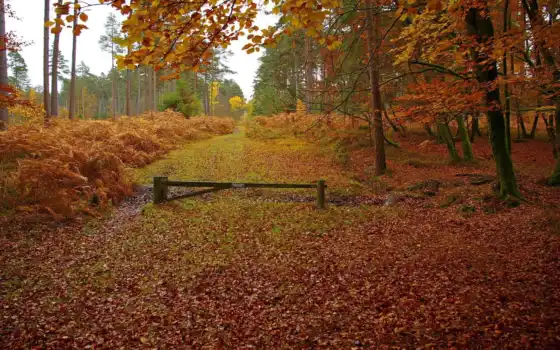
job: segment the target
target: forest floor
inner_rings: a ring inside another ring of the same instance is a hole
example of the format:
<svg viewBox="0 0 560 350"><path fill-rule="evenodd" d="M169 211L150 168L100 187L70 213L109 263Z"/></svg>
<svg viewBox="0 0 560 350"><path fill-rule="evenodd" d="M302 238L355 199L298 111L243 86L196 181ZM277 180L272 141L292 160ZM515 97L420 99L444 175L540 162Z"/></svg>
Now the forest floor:
<svg viewBox="0 0 560 350"><path fill-rule="evenodd" d="M235 134L187 144L154 164L130 172L139 184L149 185L152 176L209 181L309 182L327 179L329 203L325 211L314 209L314 190L230 190L155 206L149 203L151 196L149 186L139 186L137 195L103 218L80 223L37 228L15 227L0 236L0 348L271 348L533 348L560 348L560 191L536 183L553 168L525 152L534 144L513 145L521 187L529 202L513 208L492 198L491 183L479 184L493 171L486 141L475 143L475 152L480 159L476 164L445 164L441 146L431 145L419 152L417 139L400 140L403 148L388 150L390 174L380 178L367 177L373 157L369 148L350 152L343 166L328 148L296 139L257 140L246 137L242 126Z"/></svg>

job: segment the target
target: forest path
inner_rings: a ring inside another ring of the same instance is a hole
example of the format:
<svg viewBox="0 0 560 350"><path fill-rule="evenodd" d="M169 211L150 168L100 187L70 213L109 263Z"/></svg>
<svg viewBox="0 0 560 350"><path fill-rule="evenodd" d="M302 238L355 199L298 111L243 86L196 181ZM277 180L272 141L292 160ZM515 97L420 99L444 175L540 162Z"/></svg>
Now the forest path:
<svg viewBox="0 0 560 350"><path fill-rule="evenodd" d="M426 347L519 348L525 343L537 348L554 348L559 331L557 295L560 239L550 233L542 212L517 209L489 217L477 212L467 217L452 209L436 208L402 202L390 207L374 205L328 205L326 210L316 210L310 190L231 190L157 205L145 204L137 213L116 219L94 221L74 232L65 228L43 239L25 238L14 243L14 254L2 254L0 348L202 348L337 348L395 346L406 348ZM290 139L260 141L247 138L242 128L238 133L186 145L146 168L133 171L136 180L149 186L152 176L165 175L175 180L310 182L324 177L329 185L328 196L360 195L368 198L369 191L336 165L321 147Z"/></svg>
<svg viewBox="0 0 560 350"><path fill-rule="evenodd" d="M240 182L314 182L319 179L325 179L330 183L334 184L338 193L356 193L363 190L363 186L350 180L351 174L343 171L328 157L328 153L323 151L317 146L298 139L283 139L262 141L251 139L246 136L244 124L236 128L234 133L190 144L183 148L170 152L166 158L145 167L134 172L134 179L136 183L150 184L153 176L167 176L171 179L178 180Z"/></svg>

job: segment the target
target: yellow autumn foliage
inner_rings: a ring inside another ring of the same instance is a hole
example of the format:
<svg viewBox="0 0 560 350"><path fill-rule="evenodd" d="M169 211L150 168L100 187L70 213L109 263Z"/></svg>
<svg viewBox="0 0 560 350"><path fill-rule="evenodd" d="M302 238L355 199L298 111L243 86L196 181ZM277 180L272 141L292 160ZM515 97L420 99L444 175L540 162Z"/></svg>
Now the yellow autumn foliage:
<svg viewBox="0 0 560 350"><path fill-rule="evenodd" d="M298 99L296 105L296 113L301 114L305 114L307 110L307 108L304 102L300 99Z"/></svg>
<svg viewBox="0 0 560 350"><path fill-rule="evenodd" d="M51 127L45 128L40 122L11 127L8 131L0 133L0 210L16 210L53 215L57 218L70 218L81 212L95 213L96 209L118 202L132 192L132 185L126 174L126 167L140 167L152 162L185 141L232 133L235 124L230 118L197 118L185 119L181 114L170 111L160 113L145 114L139 117L123 117L115 121L74 120L53 119Z"/></svg>
<svg viewBox="0 0 560 350"><path fill-rule="evenodd" d="M25 123L29 123L42 122L44 117L44 111L42 107L34 104L18 104L8 108L9 114L11 118L18 118L16 119Z"/></svg>

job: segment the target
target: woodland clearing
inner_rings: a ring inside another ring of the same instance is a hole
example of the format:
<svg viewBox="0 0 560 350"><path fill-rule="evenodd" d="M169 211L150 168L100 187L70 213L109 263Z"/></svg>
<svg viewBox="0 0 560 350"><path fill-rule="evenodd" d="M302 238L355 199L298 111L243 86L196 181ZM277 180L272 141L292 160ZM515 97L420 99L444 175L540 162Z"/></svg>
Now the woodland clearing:
<svg viewBox="0 0 560 350"><path fill-rule="evenodd" d="M2 321L0 344L2 348L436 348L558 348L560 341L559 258L560 240L559 191L536 183L547 175L554 159L534 159L541 152L524 153L532 147L543 147L544 142L534 140L512 149L521 189L530 202L512 207L494 198L492 183L475 184L462 174L492 174L493 162L482 155L491 152L487 140L481 139L473 145L479 157L474 164L450 164L442 161L446 146L433 144L419 152L415 134L396 139L402 148L388 150L388 165L394 172L379 178L367 177L374 156L369 148L347 147L342 158L336 142L324 145L276 131L273 138L256 134L249 123L247 135L242 124L235 133L187 144L148 166L128 170L134 182L149 186L152 176L164 175L172 179L271 182L308 182L326 178L330 203L324 211L314 209L314 195L303 190L231 190L156 206L150 204L149 187L138 186L138 195L101 218L64 224L3 227L0 242ZM383 205L390 193L396 198L392 205Z"/></svg>

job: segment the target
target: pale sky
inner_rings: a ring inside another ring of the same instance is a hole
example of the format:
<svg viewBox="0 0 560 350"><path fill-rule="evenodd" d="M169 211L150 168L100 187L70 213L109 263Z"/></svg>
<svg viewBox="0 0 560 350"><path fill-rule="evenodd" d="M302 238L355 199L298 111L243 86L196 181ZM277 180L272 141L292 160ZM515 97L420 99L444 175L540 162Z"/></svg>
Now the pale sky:
<svg viewBox="0 0 560 350"><path fill-rule="evenodd" d="M30 79L33 86L42 84L43 67L42 63L43 51L43 32L44 0L8 0L19 19L7 18L7 31L14 30L24 41L32 41L32 44L24 48L21 52L28 66ZM78 38L77 62L84 61L94 74L98 75L102 72L108 73L111 66L111 57L109 53L102 52L98 44L99 37L104 33L104 23L108 15L112 10L106 6L96 6L88 10L89 19L87 23L88 29L83 31ZM246 98L252 96L252 83L259 64L258 59L262 53L245 54L241 49L247 42L243 39L232 44L230 48L233 53L228 65L236 74L231 77L240 85ZM61 51L70 64L72 45L72 37L70 28L62 32L60 39ZM275 16L267 15L261 13L256 24L262 27L274 24ZM89 3L98 4L97 0L88 0ZM51 9L51 17L55 11Z"/></svg>

